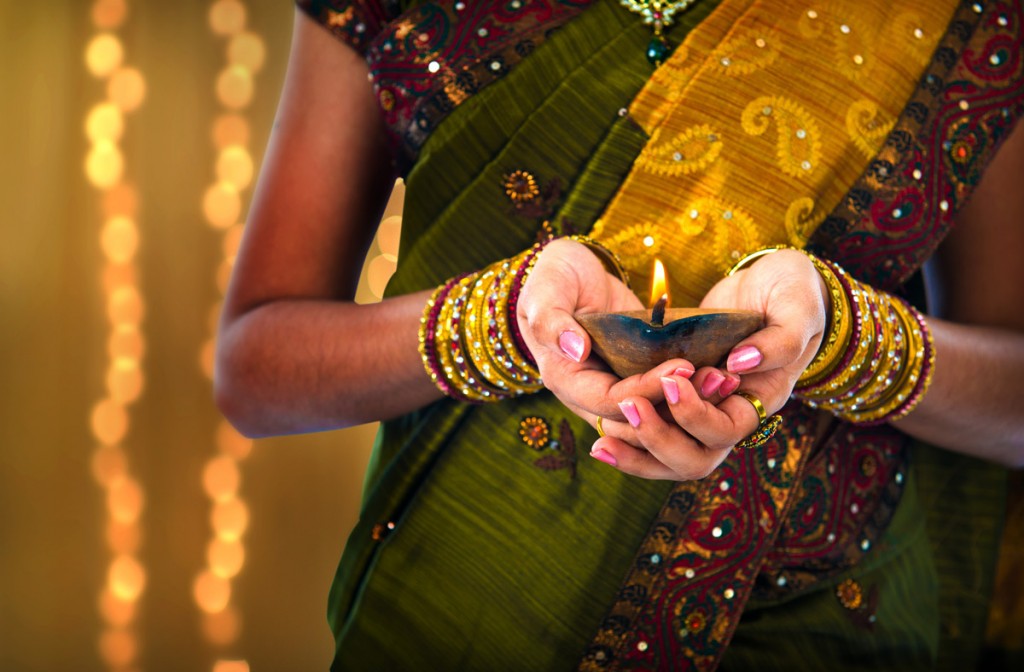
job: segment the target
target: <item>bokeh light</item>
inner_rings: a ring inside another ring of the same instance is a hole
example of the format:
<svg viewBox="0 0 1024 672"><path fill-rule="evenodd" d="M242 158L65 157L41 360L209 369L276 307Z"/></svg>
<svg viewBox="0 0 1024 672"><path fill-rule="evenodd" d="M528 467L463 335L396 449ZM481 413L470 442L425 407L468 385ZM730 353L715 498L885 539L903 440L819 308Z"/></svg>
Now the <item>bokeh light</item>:
<svg viewBox="0 0 1024 672"><path fill-rule="evenodd" d="M124 406L108 398L101 401L94 405L91 415L91 427L93 434L102 444L110 446L119 443L126 434L128 421Z"/></svg>
<svg viewBox="0 0 1024 672"><path fill-rule="evenodd" d="M222 71L216 82L216 91L218 100L227 108L237 110L245 107L251 102L254 91L252 76L249 70L240 66L229 66Z"/></svg>
<svg viewBox="0 0 1024 672"><path fill-rule="evenodd" d="M216 538L210 541L207 550L207 556L208 564L212 572L221 577L229 579L237 575L241 570L244 564L245 558L244 546L237 540L228 540Z"/></svg>
<svg viewBox="0 0 1024 672"><path fill-rule="evenodd" d="M106 189L112 187L121 180L123 172L123 159L119 148L113 143L108 140L100 140L92 145L85 162L85 171L87 178L92 185L99 189Z"/></svg>
<svg viewBox="0 0 1024 672"><path fill-rule="evenodd" d="M229 227L237 222L241 214L242 204L238 189L233 185L227 182L219 181L207 189L203 199L203 211L206 221L216 228L223 229Z"/></svg>
<svg viewBox="0 0 1024 672"><path fill-rule="evenodd" d="M127 7L126 0L97 0L93 5L91 15L93 24L98 28L107 29L114 29L119 27L125 20L127 13Z"/></svg>
<svg viewBox="0 0 1024 672"><path fill-rule="evenodd" d="M237 34L244 29L246 21L246 8L239 0L218 0L211 5L208 17L210 27L215 34L225 36Z"/></svg>
<svg viewBox="0 0 1024 672"><path fill-rule="evenodd" d="M248 187L252 181L254 170L253 160L247 150L239 145L229 145L220 151L216 166L216 173L219 180L230 184L240 191Z"/></svg>
<svg viewBox="0 0 1024 672"><path fill-rule="evenodd" d="M121 68L114 73L108 81L107 94L111 101L121 109L128 112L136 110L144 101L146 93L145 79L139 71L133 68Z"/></svg>
<svg viewBox="0 0 1024 672"><path fill-rule="evenodd" d="M138 231L134 222L126 216L111 217L106 221L101 231L100 238L101 248L108 259L115 264L124 264L133 258L137 249L139 240Z"/></svg>
<svg viewBox="0 0 1024 672"><path fill-rule="evenodd" d="M93 143L104 141L115 143L120 139L123 132L124 124L122 112L117 106L111 103L101 103L94 106L87 114L85 128L87 138Z"/></svg>
<svg viewBox="0 0 1024 672"><path fill-rule="evenodd" d="M144 504L144 493L138 482L131 478L123 478L116 481L108 488L107 501L107 506L112 520L123 524L133 523L139 520Z"/></svg>
<svg viewBox="0 0 1024 672"><path fill-rule="evenodd" d="M196 578L193 585L193 595L196 603L202 611L209 613L218 613L225 609L230 601L231 593L231 586L228 580L215 574L209 570L204 570Z"/></svg>
<svg viewBox="0 0 1024 672"><path fill-rule="evenodd" d="M244 660L220 660L214 666L212 672L250 672L249 664Z"/></svg>
<svg viewBox="0 0 1024 672"><path fill-rule="evenodd" d="M92 38L87 45L85 56L86 65L90 73L99 78L104 78L108 76L121 65L124 55L122 43L116 36L108 33L102 33Z"/></svg>
<svg viewBox="0 0 1024 672"><path fill-rule="evenodd" d="M249 32L242 32L232 37L228 45L228 62L232 65L237 65L245 68L254 73L259 72L265 62L266 50L263 40L259 36Z"/></svg>
<svg viewBox="0 0 1024 672"><path fill-rule="evenodd" d="M127 601L136 601L143 590L146 582L145 572L138 560L131 555L123 554L115 558L110 565L108 573L108 583L111 593L118 598Z"/></svg>
<svg viewBox="0 0 1024 672"><path fill-rule="evenodd" d="M225 501L234 497L237 493L240 481L240 475L238 467L234 459L229 456L217 456L208 461L203 471L203 483L205 491L209 497L215 501Z"/></svg>
<svg viewBox="0 0 1024 672"><path fill-rule="evenodd" d="M138 644L134 634L125 629L108 629L101 634L99 648L101 658L110 666L114 668L121 668L131 663L137 655Z"/></svg>
<svg viewBox="0 0 1024 672"><path fill-rule="evenodd" d="M211 516L211 525L216 535L225 540L236 540L241 538L247 528L249 520L248 507L239 499L233 498L215 502Z"/></svg>
<svg viewBox="0 0 1024 672"><path fill-rule="evenodd" d="M230 644L238 638L241 630L242 618L238 611L234 606L230 604L221 611L214 613L204 613L202 620L202 631L205 638L210 642L216 645L223 646Z"/></svg>
<svg viewBox="0 0 1024 672"><path fill-rule="evenodd" d="M250 130L249 125L245 118L235 113L220 114L214 123L212 131L212 139L216 148L222 149L232 145L246 146L250 138Z"/></svg>

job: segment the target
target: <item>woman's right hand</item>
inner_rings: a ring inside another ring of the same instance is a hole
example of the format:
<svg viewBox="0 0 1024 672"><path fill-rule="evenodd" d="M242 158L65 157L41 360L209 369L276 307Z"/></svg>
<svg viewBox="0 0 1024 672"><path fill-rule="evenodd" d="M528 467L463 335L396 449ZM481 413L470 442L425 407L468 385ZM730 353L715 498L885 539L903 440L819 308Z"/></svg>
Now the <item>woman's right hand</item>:
<svg viewBox="0 0 1024 672"><path fill-rule="evenodd" d="M607 271L602 263L587 246L567 238L551 241L542 251L522 290L517 309L518 324L525 342L536 361L546 388L552 392L572 411L592 425L596 425L597 416L612 420L625 420L617 403L630 396L644 397L656 403L663 399L662 377L672 375L691 376L695 370L690 363L681 359L670 360L647 372L622 379L590 357L591 343L587 333L574 318L576 313L614 312L642 309L643 303L626 285Z"/></svg>

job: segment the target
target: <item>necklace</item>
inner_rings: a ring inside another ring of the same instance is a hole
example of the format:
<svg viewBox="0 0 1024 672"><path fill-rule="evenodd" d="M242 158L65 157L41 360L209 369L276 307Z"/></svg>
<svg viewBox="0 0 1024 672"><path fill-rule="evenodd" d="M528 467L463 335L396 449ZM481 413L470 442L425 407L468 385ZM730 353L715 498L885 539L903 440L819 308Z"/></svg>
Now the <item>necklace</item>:
<svg viewBox="0 0 1024 672"><path fill-rule="evenodd" d="M658 66L670 55L672 50L663 34L663 28L671 24L675 15L683 11L698 0L679 0L675 2L667 2L656 0L621 0L621 4L630 11L641 15L645 24L653 25L654 35L648 45L646 54L648 59L653 65Z"/></svg>

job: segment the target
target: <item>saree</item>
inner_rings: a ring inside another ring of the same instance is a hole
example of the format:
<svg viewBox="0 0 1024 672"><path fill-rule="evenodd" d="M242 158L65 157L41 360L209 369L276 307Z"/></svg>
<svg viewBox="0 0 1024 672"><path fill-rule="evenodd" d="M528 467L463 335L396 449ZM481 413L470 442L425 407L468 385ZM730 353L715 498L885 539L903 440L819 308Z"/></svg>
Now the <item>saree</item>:
<svg viewBox="0 0 1024 672"><path fill-rule="evenodd" d="M644 58L651 29L615 2L536 1L491 3L299 3L310 15L365 54L407 189L398 270L387 288L389 296L420 290L519 252L547 233L589 232L617 251L641 282L652 255L665 259L677 298L695 303L731 258L783 237L826 256L877 287L916 296L915 273L941 240L985 165L1022 111L1019 3L823 3L815 8L776 3L702 0L677 18L669 33L676 53L656 71ZM833 421L791 401L779 436L760 448L732 457L705 481L681 484L641 481L579 456L597 435L547 392L497 404L476 407L446 400L382 425L368 472L360 521L349 538L330 596L329 619L338 644L334 669L791 669L793 664L844 669L883 666L970 668L982 644L1005 493L1004 470L912 442L889 427L863 428ZM778 47L802 40L835 56L802 74L818 81L817 97L800 98ZM770 152L743 154L773 168L725 161L722 146L743 146L717 125L732 85L745 92L732 133L769 142ZM808 196L779 199L805 172L818 174ZM855 99L833 114L851 81L861 93L878 86L884 93ZM886 30L901 30L905 40L887 57ZM887 70L900 71L892 87L877 84Z"/></svg>

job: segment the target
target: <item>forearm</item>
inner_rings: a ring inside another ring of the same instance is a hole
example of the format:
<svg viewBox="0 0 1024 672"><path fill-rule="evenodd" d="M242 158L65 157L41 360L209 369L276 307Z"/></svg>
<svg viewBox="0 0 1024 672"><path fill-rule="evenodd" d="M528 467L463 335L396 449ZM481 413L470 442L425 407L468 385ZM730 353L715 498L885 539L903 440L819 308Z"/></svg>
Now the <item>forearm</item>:
<svg viewBox="0 0 1024 672"><path fill-rule="evenodd" d="M335 301L290 299L268 302L235 317L226 318L218 342L215 390L218 406L239 430L251 437L332 429L396 417L442 397L426 374L417 349L418 325L429 292L421 292L366 305Z"/></svg>
<svg viewBox="0 0 1024 672"><path fill-rule="evenodd" d="M936 359L931 388L914 411L894 425L910 435L941 447L1015 467L1024 466L1024 394L1020 382L1024 377L1024 335L1012 331L978 326L966 326L930 318L928 322L935 341Z"/></svg>

